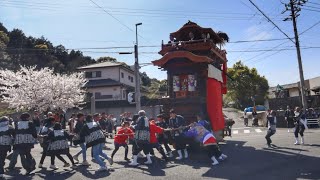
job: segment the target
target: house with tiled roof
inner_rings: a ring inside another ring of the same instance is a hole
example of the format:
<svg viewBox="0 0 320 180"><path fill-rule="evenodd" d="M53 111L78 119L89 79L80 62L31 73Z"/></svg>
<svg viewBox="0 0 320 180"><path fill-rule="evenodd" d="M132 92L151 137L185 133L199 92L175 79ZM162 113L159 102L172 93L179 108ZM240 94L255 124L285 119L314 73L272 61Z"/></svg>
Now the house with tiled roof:
<svg viewBox="0 0 320 180"><path fill-rule="evenodd" d="M97 63L85 66L79 67L78 70L84 73L88 81L85 86L88 92L94 96L96 101L104 101L127 100L127 94L134 91L135 81L134 72L132 68L124 63L116 62L103 62L101 63Z"/></svg>

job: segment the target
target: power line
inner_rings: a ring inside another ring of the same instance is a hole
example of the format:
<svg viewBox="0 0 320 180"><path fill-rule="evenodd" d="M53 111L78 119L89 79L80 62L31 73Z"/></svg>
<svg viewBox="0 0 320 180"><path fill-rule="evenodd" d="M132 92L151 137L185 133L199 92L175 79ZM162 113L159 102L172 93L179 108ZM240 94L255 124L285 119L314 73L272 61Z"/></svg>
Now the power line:
<svg viewBox="0 0 320 180"><path fill-rule="evenodd" d="M284 51L297 50L294 48L288 48L276 49L272 48L270 49L266 49L250 50L232 50L227 52L265 52L280 51ZM303 47L300 49L319 49L320 47L314 46L316 47ZM290 46L293 47L295 46Z"/></svg>
<svg viewBox="0 0 320 180"><path fill-rule="evenodd" d="M110 16L117 21L122 25L128 29L129 30L133 32L135 31L126 25L121 21L106 10L102 7L92 0L88 0L90 1L94 4L99 8Z"/></svg>
<svg viewBox="0 0 320 180"><path fill-rule="evenodd" d="M269 18L256 4L251 1L253 0L249 0L251 4L255 6L257 10L258 8L259 12L261 12L265 18L267 18L269 22L270 22L282 33L291 41L294 43L296 43L283 31Z"/></svg>
<svg viewBox="0 0 320 180"><path fill-rule="evenodd" d="M252 17L249 13L247 17L246 14L239 14L245 16L238 16L240 15L234 16L221 16L219 12L219 16L205 15L207 16L201 15L192 14L188 12L187 14L182 12L173 14L165 11L163 11L167 13L151 12L137 12L118 10L111 10L114 9L128 9L126 8L114 8L110 7L107 9L112 9L108 11L108 12L113 15L126 15L144 17L156 17L165 18L165 16L177 18L186 18L186 16L194 18L205 19L213 19L234 20L247 20L252 18ZM27 9L25 8L34 9L48 11L57 11L61 10L66 6L56 7L52 7L44 5L39 5L35 6L29 3L23 4L18 4L10 2L4 2L2 1L3 6L8 7L13 7L22 8ZM235 14L237 13L221 13L223 14L227 14L227 15L231 14ZM96 13L96 11L95 11L91 11L89 12ZM101 6L99 6L103 8L105 7ZM212 14L211 11L210 14ZM278 18L280 17L275 17Z"/></svg>
<svg viewBox="0 0 320 180"><path fill-rule="evenodd" d="M311 6L307 5L304 5L304 7L316 9L320 9L320 7Z"/></svg>
<svg viewBox="0 0 320 180"><path fill-rule="evenodd" d="M299 34L300 35L302 35L310 30L319 24L320 24L320 21L317 22L313 25L308 28ZM256 58L257 57L258 57L268 52L266 51L267 52L262 52L262 53L255 56L247 60L243 61L244 62L248 62ZM274 49L288 42L284 42L278 45L273 48ZM279 53L282 51L277 52ZM277 54L276 52L275 54ZM274 55L273 53L272 55Z"/></svg>
<svg viewBox="0 0 320 180"><path fill-rule="evenodd" d="M287 38L274 38L272 39L267 39L253 40L242 40L230 42L227 43L245 43L258 42L273 41L280 41L289 39Z"/></svg>
<svg viewBox="0 0 320 180"><path fill-rule="evenodd" d="M301 8L304 10L316 12L320 12L320 10L311 9L307 8Z"/></svg>
<svg viewBox="0 0 320 180"><path fill-rule="evenodd" d="M167 9L150 9L132 8L119 8L107 6L101 6L102 8L113 9L125 10L134 11L143 11L147 12L152 13L162 12L179 14L187 12L185 10ZM34 2L18 1L6 0L2 0L2 2L15 5L15 4L22 5L36 5L44 7L48 7L52 6L59 7L65 7L65 5L61 4L53 3L55 4L49 3ZM252 16L252 14L246 13L228 12L220 12L215 14L224 14L228 15L232 14L237 15L237 18L239 15L243 15ZM197 14L209 14L207 13L213 14L213 12L211 11L188 11L187 15L188 14L192 13ZM89 8L91 7L85 6L78 6L80 7Z"/></svg>
<svg viewBox="0 0 320 180"><path fill-rule="evenodd" d="M316 26L320 24L320 21L317 22L313 25L308 28L299 34L300 35L304 34L305 33L310 30Z"/></svg>
<svg viewBox="0 0 320 180"><path fill-rule="evenodd" d="M249 59L243 61L243 62L247 62L251 61L260 56L267 53L267 51L265 52L263 52L259 54L254 56L255 57L252 57ZM272 48L273 49L275 49L288 42L287 40L286 42L284 42Z"/></svg>
<svg viewBox="0 0 320 180"><path fill-rule="evenodd" d="M231 50L227 52L264 52L279 51L296 50L293 48L289 48L295 46L288 46L288 48L283 48L279 49L273 48L267 49L263 49L245 50ZM18 48L13 49L7 48L9 49L1 50L2 51L11 51L15 50L22 51L56 51L53 49L36 49ZM86 50L82 51L83 52L102 53L122 53L119 51L89 51L92 50L104 50L100 48L82 48ZM319 49L320 47L320 46L305 46L300 49ZM141 52L139 53L146 54L158 54L158 52L154 51L144 51L146 52ZM68 50L79 50L77 49L65 49ZM276 47L278 47L283 44L281 44ZM126 46L125 48L127 48ZM106 49L105 47L104 49ZM248 59L247 61L249 61Z"/></svg>
<svg viewBox="0 0 320 180"><path fill-rule="evenodd" d="M316 5L320 5L320 3L308 2L308 3Z"/></svg>

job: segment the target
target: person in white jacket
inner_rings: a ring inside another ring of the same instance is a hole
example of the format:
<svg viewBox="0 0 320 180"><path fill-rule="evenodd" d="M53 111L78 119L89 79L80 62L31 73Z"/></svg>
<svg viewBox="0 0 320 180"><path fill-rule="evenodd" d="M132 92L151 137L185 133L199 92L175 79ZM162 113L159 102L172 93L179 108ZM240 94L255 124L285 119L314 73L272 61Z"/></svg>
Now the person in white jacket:
<svg viewBox="0 0 320 180"><path fill-rule="evenodd" d="M295 145L300 145L298 137L300 133L301 139L301 144L304 144L304 132L306 128L306 117L304 111L298 107L296 107L295 110L294 114L295 114L294 120L295 122L295 129L294 133L295 137Z"/></svg>

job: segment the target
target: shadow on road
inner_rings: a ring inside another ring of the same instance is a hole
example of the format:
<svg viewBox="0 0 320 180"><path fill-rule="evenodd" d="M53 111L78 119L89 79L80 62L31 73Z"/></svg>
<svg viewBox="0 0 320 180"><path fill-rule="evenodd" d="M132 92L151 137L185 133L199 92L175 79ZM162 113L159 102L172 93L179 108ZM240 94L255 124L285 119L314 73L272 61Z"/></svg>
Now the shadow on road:
<svg viewBox="0 0 320 180"><path fill-rule="evenodd" d="M128 162L121 161L123 162L117 162L117 164L119 164L125 167L126 168L133 168L129 170L132 171L132 169L137 169L141 171L137 171L153 177L159 177L164 176L166 175L164 169L172 168L178 166L175 164L173 164L169 162L165 162L162 160L156 157L154 157L153 160L153 164L150 165L146 165L142 164L146 161L146 158L140 158L138 162L141 165L134 167L130 166L129 167Z"/></svg>
<svg viewBox="0 0 320 180"><path fill-rule="evenodd" d="M37 170L30 174L31 175L26 175L22 174L21 170L22 168L20 170L15 170L17 169L16 167L14 171L8 173L9 177L6 179L18 179L29 180L33 179L34 176L37 176L43 179L49 180L53 179L58 180L56 179L63 180L67 179L73 176L76 172L77 171L71 170L67 170L67 169L61 172L62 171L58 171L50 170L44 168L38 171Z"/></svg>
<svg viewBox="0 0 320 180"><path fill-rule="evenodd" d="M274 146L273 148L259 149L255 149L254 147L244 146L245 141L228 141L228 143L222 147L226 154L237 155L228 158L227 161L222 163L217 166L213 167L201 176L206 177L228 179L232 180L241 178L246 180L251 179L259 180L264 179L272 180L279 179L299 179L297 178L306 179L320 179L320 175L319 166L314 166L319 164L320 158L308 156L300 154L301 151L306 151L299 148L290 148Z"/></svg>

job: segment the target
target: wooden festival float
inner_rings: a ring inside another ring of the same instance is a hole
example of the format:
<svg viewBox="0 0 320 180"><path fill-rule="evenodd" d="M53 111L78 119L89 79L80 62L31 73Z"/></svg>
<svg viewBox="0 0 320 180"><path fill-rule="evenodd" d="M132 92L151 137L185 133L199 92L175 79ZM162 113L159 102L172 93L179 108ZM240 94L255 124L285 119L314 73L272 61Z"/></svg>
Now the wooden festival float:
<svg viewBox="0 0 320 180"><path fill-rule="evenodd" d="M186 121L191 122L196 121L196 114L201 114L205 116L210 123L215 133L220 132L224 129L224 119L222 111L222 95L227 93L226 85L227 77L226 78L227 64L226 51L216 47L227 39L219 37L217 33L210 28L204 28L190 21L177 31L170 34L170 41L166 44L162 43L162 48L159 53L164 57L151 62L156 66L163 70L167 71L168 93L168 97L163 105L163 110L166 115L168 115L171 108L175 109L177 113L185 117Z"/></svg>

